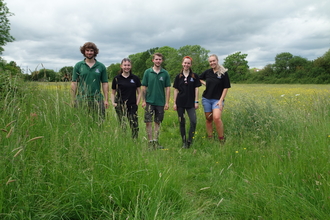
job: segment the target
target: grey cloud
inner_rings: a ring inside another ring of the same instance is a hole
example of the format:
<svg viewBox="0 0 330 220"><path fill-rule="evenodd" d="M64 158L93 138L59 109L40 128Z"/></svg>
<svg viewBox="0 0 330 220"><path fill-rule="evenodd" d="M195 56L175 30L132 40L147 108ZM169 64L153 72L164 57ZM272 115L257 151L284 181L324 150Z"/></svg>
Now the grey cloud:
<svg viewBox="0 0 330 220"><path fill-rule="evenodd" d="M21 66L36 66L40 63L51 69L58 69L64 66L72 65L83 58L79 51L79 47L86 41L93 41L98 45L100 52L98 59L107 65L118 62L124 57L156 47L168 46L178 48L187 45L200 45L214 53L218 54L221 59L232 53L239 51L248 54L249 67L262 67L273 61L277 53L286 52L305 57L311 60L323 55L329 48L330 30L330 16L328 12L330 2L325 0L317 0L312 2L305 0L287 1L284 5L275 0L269 1L262 1L248 0L243 2L238 0L212 1L207 2L195 0L167 1L132 0L112 2L105 0L100 0L87 6L87 0L57 1L48 2L40 9L44 2L40 0L24 1L12 0L6 4L15 15L11 20L12 34L17 40L5 47L4 58L8 60L14 60Z"/></svg>

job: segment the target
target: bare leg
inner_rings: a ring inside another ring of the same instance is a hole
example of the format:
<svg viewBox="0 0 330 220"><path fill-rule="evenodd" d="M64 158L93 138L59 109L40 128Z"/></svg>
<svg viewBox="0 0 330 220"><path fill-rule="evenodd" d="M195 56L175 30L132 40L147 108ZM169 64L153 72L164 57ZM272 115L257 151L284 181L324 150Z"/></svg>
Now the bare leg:
<svg viewBox="0 0 330 220"><path fill-rule="evenodd" d="M214 136L213 135L213 126L212 124L213 120L213 116L212 112L207 112L205 113L206 123L206 129L208 137Z"/></svg>
<svg viewBox="0 0 330 220"><path fill-rule="evenodd" d="M149 141L154 139L153 138L152 132L153 134L152 129L152 122L146 122L146 130L148 137Z"/></svg>
<svg viewBox="0 0 330 220"><path fill-rule="evenodd" d="M223 124L221 119L222 111L219 109L213 109L213 120L215 124L216 130L219 138L224 137L224 129Z"/></svg>
<svg viewBox="0 0 330 220"><path fill-rule="evenodd" d="M155 135L154 133L155 140L158 140L159 137L160 123L156 123L155 121L154 125L154 129Z"/></svg>

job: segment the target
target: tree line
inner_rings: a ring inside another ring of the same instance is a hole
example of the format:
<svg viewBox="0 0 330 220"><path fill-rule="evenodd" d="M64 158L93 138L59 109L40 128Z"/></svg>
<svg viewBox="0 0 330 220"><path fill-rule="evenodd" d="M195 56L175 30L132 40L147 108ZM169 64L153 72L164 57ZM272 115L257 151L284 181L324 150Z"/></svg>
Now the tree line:
<svg viewBox="0 0 330 220"><path fill-rule="evenodd" d="M288 52L277 54L273 64L268 64L262 69L250 68L246 59L248 55L240 52L236 52L227 56L224 60L223 66L227 68L232 83L302 83L325 84L330 83L330 48L323 56L311 61L299 56L293 55ZM132 69L133 73L142 78L144 71L152 65L151 57L153 53L158 52L162 53L165 58L162 66L169 72L172 79L180 72L182 58L188 55L193 58L193 71L198 74L209 68L207 59L210 51L198 45L187 45L176 49L168 46L152 48L146 51L129 55L133 65ZM19 76L27 81L47 81L51 82L64 81L70 81L73 69L72 65L61 68L58 73L53 70L44 68L28 73L23 74L23 71L18 67L14 61L8 63L0 57L0 63L1 79L8 79L11 75ZM8 17L15 15L10 12L4 1L0 0L0 18L1 22L0 33L0 55L3 53L3 48L7 43L16 40L10 34L10 23ZM110 81L120 70L120 63L114 63L107 67L107 71ZM2 81L0 85L4 85L6 81Z"/></svg>
<svg viewBox="0 0 330 220"><path fill-rule="evenodd" d="M223 66L227 68L232 83L253 83L286 84L290 83L307 84L326 84L330 83L330 48L324 55L314 60L308 60L300 56L295 56L288 52L277 54L272 64L267 64L263 69L250 68L246 59L248 55L240 52L236 52L227 56L224 60ZM163 54L165 58L162 65L169 73L172 79L179 73L182 67L181 64L183 56L190 55L193 59L193 71L198 74L210 68L208 62L209 51L198 45L187 45L177 49L168 46L153 48L146 51L127 56L132 60L132 72L142 79L144 71L152 66L152 54L159 52ZM57 73L53 70L42 67L41 69L33 71L30 74L26 73L24 75L20 67L13 61L8 63L2 59L0 61L0 70L14 74L19 73L25 81L46 81L51 82L70 81L73 69L73 66L68 66L62 67ZM106 68L110 82L120 71L120 63L113 63Z"/></svg>

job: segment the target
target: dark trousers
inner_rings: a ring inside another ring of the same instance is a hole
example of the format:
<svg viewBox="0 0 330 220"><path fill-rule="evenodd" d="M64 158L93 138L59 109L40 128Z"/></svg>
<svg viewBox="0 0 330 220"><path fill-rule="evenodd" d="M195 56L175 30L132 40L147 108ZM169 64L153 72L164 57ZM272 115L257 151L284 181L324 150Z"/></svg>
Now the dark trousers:
<svg viewBox="0 0 330 220"><path fill-rule="evenodd" d="M183 142L189 141L187 142L192 142L195 132L196 128L197 120L195 108L184 108L178 107L177 110L178 115L179 119L180 127L180 131ZM186 130L185 126L186 122L185 117L185 111L187 112L190 122L190 126L188 139L186 139Z"/></svg>
<svg viewBox="0 0 330 220"><path fill-rule="evenodd" d="M124 104L117 104L116 108L115 109L120 123L123 128L127 127L126 126L125 121L127 117L128 122L132 131L132 137L137 139L139 130L138 125L138 113L137 115L138 105L128 106Z"/></svg>

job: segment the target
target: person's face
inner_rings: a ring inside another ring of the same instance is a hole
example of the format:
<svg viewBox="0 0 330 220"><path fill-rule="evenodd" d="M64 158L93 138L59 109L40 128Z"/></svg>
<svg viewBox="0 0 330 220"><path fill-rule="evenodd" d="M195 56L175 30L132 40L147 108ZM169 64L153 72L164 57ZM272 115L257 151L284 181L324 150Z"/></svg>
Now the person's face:
<svg viewBox="0 0 330 220"><path fill-rule="evenodd" d="M183 69L189 71L190 67L191 69L192 64L190 59L189 58L185 58L182 63L182 65Z"/></svg>
<svg viewBox="0 0 330 220"><path fill-rule="evenodd" d="M121 64L121 68L122 68L124 73L130 73L131 67L131 63L129 61L125 61Z"/></svg>
<svg viewBox="0 0 330 220"><path fill-rule="evenodd" d="M156 67L160 67L162 63L163 62L162 57L158 56L155 56L153 60L152 60L154 64Z"/></svg>
<svg viewBox="0 0 330 220"><path fill-rule="evenodd" d="M85 48L85 57L89 59L90 59L94 58L95 52L94 53L94 49L91 48L87 48L86 50Z"/></svg>
<svg viewBox="0 0 330 220"><path fill-rule="evenodd" d="M209 57L208 61L209 59L209 63L211 67L211 68L215 69L216 68L218 64L218 59L217 61L216 57L212 56L210 57Z"/></svg>

